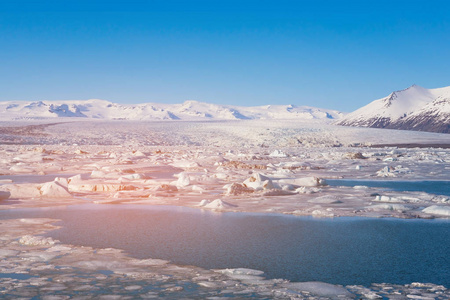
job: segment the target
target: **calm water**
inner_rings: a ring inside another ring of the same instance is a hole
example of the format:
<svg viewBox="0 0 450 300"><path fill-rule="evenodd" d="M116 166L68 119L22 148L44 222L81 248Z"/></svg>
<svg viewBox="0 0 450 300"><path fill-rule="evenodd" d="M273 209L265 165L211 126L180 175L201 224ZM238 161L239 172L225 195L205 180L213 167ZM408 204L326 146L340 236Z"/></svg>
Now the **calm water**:
<svg viewBox="0 0 450 300"><path fill-rule="evenodd" d="M429 193L433 194L450 196L450 181L400 181L378 180L363 180L331 179L327 179L327 184L331 186L365 186L378 188L382 188L387 190L398 191L416 191Z"/></svg>
<svg viewBox="0 0 450 300"><path fill-rule="evenodd" d="M65 243L97 247L111 247L123 249L132 256L139 258L155 258L166 259L178 264L192 265L208 268L229 268L242 267L263 270L268 278L284 278L294 281L320 281L337 284L364 284L383 282L403 284L414 282L430 282L450 287L450 220L411 220L354 218L319 219L304 217L235 213L216 213L187 208L134 206L130 205L72 206L66 209L24 210L13 212L0 212L0 218L13 217L49 217L62 219L63 229L52 232L51 236Z"/></svg>

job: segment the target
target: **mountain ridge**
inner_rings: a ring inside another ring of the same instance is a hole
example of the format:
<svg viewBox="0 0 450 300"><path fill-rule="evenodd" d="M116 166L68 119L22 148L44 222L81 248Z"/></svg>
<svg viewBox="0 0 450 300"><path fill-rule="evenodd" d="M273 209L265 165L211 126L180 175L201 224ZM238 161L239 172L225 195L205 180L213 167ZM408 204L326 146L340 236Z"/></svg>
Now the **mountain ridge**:
<svg viewBox="0 0 450 300"><path fill-rule="evenodd" d="M344 114L336 110L322 109L308 106L278 105L253 106L251 107L215 104L190 100L177 104L148 103L136 104L121 104L99 99L88 99L90 100L32 101L12 101L0 102L0 117L5 120L54 118L62 117L69 118L86 118L115 120L119 119L128 120L239 120L262 119L300 119L305 120L320 119L335 120L341 118Z"/></svg>
<svg viewBox="0 0 450 300"><path fill-rule="evenodd" d="M445 133L450 133L450 86L441 88L431 89L427 89L417 85L413 85L408 88L403 90L393 92L386 97L375 100L364 106L346 115L335 123L336 125L380 128L422 131Z"/></svg>

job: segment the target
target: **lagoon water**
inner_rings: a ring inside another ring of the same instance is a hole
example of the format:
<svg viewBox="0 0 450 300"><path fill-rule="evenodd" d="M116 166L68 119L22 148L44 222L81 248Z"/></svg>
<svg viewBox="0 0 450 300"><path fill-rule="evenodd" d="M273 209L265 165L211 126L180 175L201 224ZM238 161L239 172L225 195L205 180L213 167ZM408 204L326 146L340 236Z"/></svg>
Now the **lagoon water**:
<svg viewBox="0 0 450 300"><path fill-rule="evenodd" d="M264 271L267 278L283 278L295 281L320 281L337 284L358 284L367 285L384 282L403 284L414 282L428 282L450 286L450 220L416 220L349 218L323 219L279 215L240 213L219 213L179 207L118 205L79 205L60 208L5 211L0 212L0 218L37 217L48 217L61 219L63 228L49 233L52 237L60 240L64 243L102 248L112 247L122 249L133 257L166 259L178 264L200 266L208 269L245 267Z"/></svg>
<svg viewBox="0 0 450 300"><path fill-rule="evenodd" d="M450 181L409 181L387 180L366 180L344 179L327 179L327 184L331 186L365 186L375 188L379 188L387 190L398 191L402 191L423 192L440 195L450 196Z"/></svg>

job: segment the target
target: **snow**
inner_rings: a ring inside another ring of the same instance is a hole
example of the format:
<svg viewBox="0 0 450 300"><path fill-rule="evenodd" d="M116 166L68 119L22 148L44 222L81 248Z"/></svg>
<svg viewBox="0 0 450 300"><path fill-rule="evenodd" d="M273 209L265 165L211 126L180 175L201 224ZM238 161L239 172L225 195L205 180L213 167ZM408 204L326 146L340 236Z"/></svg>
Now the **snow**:
<svg viewBox="0 0 450 300"><path fill-rule="evenodd" d="M243 186L246 187L251 188L255 190L271 189L275 188L271 179L259 173L253 173L251 177L247 179L243 182Z"/></svg>
<svg viewBox="0 0 450 300"><path fill-rule="evenodd" d="M354 298L353 294L343 287L321 282L302 282L300 283L293 283L289 284L289 288L300 291L306 291L316 295L326 297L341 298L345 297L346 298Z"/></svg>
<svg viewBox="0 0 450 300"><path fill-rule="evenodd" d="M405 114L409 114L419 109L436 98L436 91L428 90L416 85L414 85L404 90L398 91L392 93L387 97L376 100L365 106L345 116L342 121L348 121L346 120L356 119L360 120L373 118L375 116L380 116L393 119L397 119L401 117Z"/></svg>
<svg viewBox="0 0 450 300"><path fill-rule="evenodd" d="M414 85L404 90L394 92L384 98L376 100L361 108L347 115L336 123L341 125L396 128L414 130L419 130L441 132L448 132L448 125L450 121L450 87L434 89L427 89Z"/></svg>
<svg viewBox="0 0 450 300"><path fill-rule="evenodd" d="M289 184L298 187L314 187L319 186L326 185L326 180L316 177L302 177L304 178L286 179L282 179L278 181L281 184Z"/></svg>
<svg viewBox="0 0 450 300"><path fill-rule="evenodd" d="M439 215L446 216L450 216L450 207L448 206L441 206L433 205L421 210L424 212L428 214Z"/></svg>
<svg viewBox="0 0 450 300"><path fill-rule="evenodd" d="M20 244L28 246L46 246L53 245L58 241L56 241L49 237L45 238L46 237L34 236L30 235L26 235L22 237L21 237L19 241Z"/></svg>
<svg viewBox="0 0 450 300"><path fill-rule="evenodd" d="M178 188L183 187L185 187L191 184L190 178L188 174L184 172L174 175L179 178L178 179L175 183L174 185L178 187Z"/></svg>
<svg viewBox="0 0 450 300"><path fill-rule="evenodd" d="M283 105L262 106L250 107L212 104L191 100L178 104L147 103L132 105L127 105L114 103L104 100L92 99L86 100L36 101L38 102L14 101L0 102L0 115L4 120L21 119L69 118L123 120L239 120L262 119L301 119L305 120L318 119L339 119L344 114L334 110L322 109L305 106Z"/></svg>
<svg viewBox="0 0 450 300"><path fill-rule="evenodd" d="M55 181L53 182L48 182L41 186L40 191L42 196L54 198L71 198L72 196L69 192L67 187L64 186Z"/></svg>
<svg viewBox="0 0 450 300"><path fill-rule="evenodd" d="M450 174L450 149L430 148L426 144L449 144L448 135L442 134L334 126L315 118L310 122L273 119L275 115L300 114L300 108L271 106L254 109L253 114L260 110L259 119L210 122L186 121L143 122L91 120L89 116L69 123L44 120L1 122L0 137L9 143L0 144L0 198L5 194L1 209L42 208L79 204L106 203L142 205L171 205L214 210L216 214L241 212L272 213L326 217L357 216L362 217L449 218L450 196L420 192L388 191L380 188L333 186L326 185L327 179L397 180L401 181L430 180L448 181ZM178 266L166 261L133 259L115 249L95 249L62 244L39 235L56 228L49 220L37 219L2 220L0 267L2 273L29 274L32 278L17 280L0 278L0 289L17 297L49 296L56 290L61 297L73 295L75 290L81 299L93 291L110 295L134 296L143 290L141 297L157 297L164 290L167 298L197 297L275 298L288 299L354 295L364 295L371 298L392 298L398 295L450 295L448 289L431 284L397 285L386 283L368 287L354 286L342 287L324 283L291 283L282 279L266 280L261 271L237 269L220 272L189 266ZM174 115L213 120L216 108L190 101L184 105L185 112L171 111ZM82 105L90 106L80 112L86 115L96 107L104 107L96 113L110 118L109 108L118 111L124 107L114 107L112 103L93 101ZM424 148L372 148L373 144L412 143L424 144ZM146 107L129 109L171 117L160 106ZM49 110L44 102L34 104L33 109ZM233 117L242 116L252 116L241 110L236 110ZM224 110L219 114L231 117L232 110ZM68 104L68 110L75 114L77 110ZM152 291L143 282L155 285ZM202 111L202 105L214 113Z"/></svg>
<svg viewBox="0 0 450 300"><path fill-rule="evenodd" d="M202 207L212 209L219 210L228 208L235 207L235 205L231 204L221 200L222 199L216 199L210 202L210 203L204 204L204 203L206 202L202 202L199 204L203 204L205 205L201 205Z"/></svg>

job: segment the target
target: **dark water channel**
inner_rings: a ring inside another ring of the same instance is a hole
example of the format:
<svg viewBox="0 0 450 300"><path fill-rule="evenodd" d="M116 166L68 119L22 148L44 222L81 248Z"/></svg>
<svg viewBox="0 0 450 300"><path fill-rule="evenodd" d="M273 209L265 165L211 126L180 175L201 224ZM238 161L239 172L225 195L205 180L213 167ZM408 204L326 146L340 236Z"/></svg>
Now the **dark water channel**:
<svg viewBox="0 0 450 300"><path fill-rule="evenodd" d="M327 184L331 186L348 186L352 187L357 186L365 186L373 188L378 188L386 190L396 191L400 191L423 192L433 194L449 196L450 198L450 181L409 181L387 180L365 180L343 179L327 179Z"/></svg>
<svg viewBox="0 0 450 300"><path fill-rule="evenodd" d="M319 219L279 215L239 213L218 213L178 207L155 207L124 205L80 205L60 209L40 209L8 211L0 211L0 218L46 217L62 219L63 228L49 234L65 243L103 248L110 247L123 249L133 257L166 259L178 264L199 266L206 268L233 268L242 267L263 270L267 278L284 278L294 281L320 281L337 284L357 284L368 285L382 282L400 284L415 282L428 282L450 286L450 220L414 220L351 218Z"/></svg>

